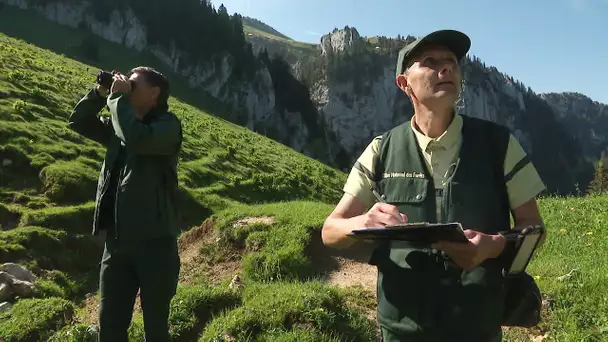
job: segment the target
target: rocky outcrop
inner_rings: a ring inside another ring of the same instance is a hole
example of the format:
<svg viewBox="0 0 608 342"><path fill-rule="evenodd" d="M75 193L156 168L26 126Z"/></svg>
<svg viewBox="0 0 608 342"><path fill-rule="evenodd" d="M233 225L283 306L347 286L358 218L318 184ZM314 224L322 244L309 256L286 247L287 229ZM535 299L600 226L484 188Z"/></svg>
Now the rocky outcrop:
<svg viewBox="0 0 608 342"><path fill-rule="evenodd" d="M107 21L100 21L93 15L91 7L93 3L85 1L70 1L42 2L42 4L26 0L4 0L5 3L24 9L29 9L34 10L42 14L48 19L63 25L74 27L87 27L95 34L107 40L141 51L147 46L146 29L131 10L121 11L115 10L111 12Z"/></svg>
<svg viewBox="0 0 608 342"><path fill-rule="evenodd" d="M331 34L325 35L321 39L321 51L322 55L326 55L329 53L337 53L347 51L351 51L353 47L361 41L361 37L359 33L355 28L351 28L347 26L341 30L335 29Z"/></svg>
<svg viewBox="0 0 608 342"><path fill-rule="evenodd" d="M5 272L20 280L25 281L32 283L36 281L37 277L26 268L24 266L14 263L4 263L0 268L0 270Z"/></svg>
<svg viewBox="0 0 608 342"><path fill-rule="evenodd" d="M9 302L4 302L0 303L0 313L2 313L8 311L12 306L13 305Z"/></svg>
<svg viewBox="0 0 608 342"><path fill-rule="evenodd" d="M14 299L15 297L24 298L32 297L37 293L37 288L33 283L37 278L23 266L11 263L7 263L1 267L2 271L0 271L0 303Z"/></svg>
<svg viewBox="0 0 608 342"><path fill-rule="evenodd" d="M607 148L608 134L608 105L597 102L582 94L573 92L567 92L563 93L547 93L538 95L543 99L553 108L559 120L573 133L577 140L582 146L585 155L598 156L605 152Z"/></svg>
<svg viewBox="0 0 608 342"><path fill-rule="evenodd" d="M399 94L391 77L394 73L394 68L386 66L381 69L381 74L367 80L367 90L363 93L358 89L360 84L354 81L335 82L330 78L326 78L314 85L311 91L311 97L316 104L327 126L336 136L341 146L350 156L354 157L359 154L367 143L375 136L391 127L399 120L400 116L395 113L394 106Z"/></svg>

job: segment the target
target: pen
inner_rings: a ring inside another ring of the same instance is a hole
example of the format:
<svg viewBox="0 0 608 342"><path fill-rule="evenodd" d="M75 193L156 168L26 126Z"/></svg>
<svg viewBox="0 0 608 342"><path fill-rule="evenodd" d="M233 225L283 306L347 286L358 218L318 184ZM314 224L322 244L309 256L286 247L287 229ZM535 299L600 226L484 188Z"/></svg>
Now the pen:
<svg viewBox="0 0 608 342"><path fill-rule="evenodd" d="M360 164L358 164L359 168L361 168L361 170L365 175L366 180L368 181L369 187L378 202L383 203L387 203L377 191L375 186L373 185L376 184L372 181L373 177L371 173L366 167ZM402 224L404 222L402 217L400 215L399 220Z"/></svg>
<svg viewBox="0 0 608 342"><path fill-rule="evenodd" d="M375 189L372 189L372 192L378 201L382 203L387 203L384 200Z"/></svg>
<svg viewBox="0 0 608 342"><path fill-rule="evenodd" d="M386 202L373 187L371 190L374 195L378 201L382 203L386 203ZM399 219L399 220L402 224L404 222L401 216Z"/></svg>

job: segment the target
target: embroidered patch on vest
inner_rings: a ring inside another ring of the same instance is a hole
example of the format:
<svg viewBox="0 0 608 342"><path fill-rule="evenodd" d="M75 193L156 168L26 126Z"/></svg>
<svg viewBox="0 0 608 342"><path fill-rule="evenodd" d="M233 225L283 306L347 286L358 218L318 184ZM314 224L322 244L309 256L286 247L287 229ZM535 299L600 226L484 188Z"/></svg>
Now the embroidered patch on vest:
<svg viewBox="0 0 608 342"><path fill-rule="evenodd" d="M391 172L389 173L383 173L383 178L425 178L425 177L424 173L418 172Z"/></svg>

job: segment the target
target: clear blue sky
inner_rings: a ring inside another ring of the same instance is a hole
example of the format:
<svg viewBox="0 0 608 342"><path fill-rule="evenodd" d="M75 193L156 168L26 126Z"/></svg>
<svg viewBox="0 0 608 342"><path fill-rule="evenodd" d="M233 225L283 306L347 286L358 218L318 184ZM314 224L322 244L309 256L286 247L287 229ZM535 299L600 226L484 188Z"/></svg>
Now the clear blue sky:
<svg viewBox="0 0 608 342"><path fill-rule="evenodd" d="M283 0L211 0L217 9L222 2L230 13L238 12L242 15L257 18L295 40L318 43L322 35L347 25L356 28L362 36L382 35L395 38L398 34L419 36L436 29L450 28L463 31L471 37L472 43L470 53L477 56L488 65L494 66L530 87L537 93L546 92L576 91L585 94L594 100L608 104L608 0L485 0L423 0L419 1L403 0L311 0L305 1Z"/></svg>

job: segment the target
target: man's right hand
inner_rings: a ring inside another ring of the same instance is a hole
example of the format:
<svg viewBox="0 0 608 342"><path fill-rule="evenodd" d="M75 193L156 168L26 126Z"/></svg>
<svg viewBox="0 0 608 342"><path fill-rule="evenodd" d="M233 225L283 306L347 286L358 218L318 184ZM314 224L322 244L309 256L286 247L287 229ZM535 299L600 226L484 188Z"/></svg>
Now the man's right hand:
<svg viewBox="0 0 608 342"><path fill-rule="evenodd" d="M377 203L372 206L368 212L363 215L364 221L364 226L369 228L374 227L394 225L407 222L407 215L400 213L397 207L393 205L385 203Z"/></svg>
<svg viewBox="0 0 608 342"><path fill-rule="evenodd" d="M385 203L375 203L368 211L365 204L352 195L345 193L335 209L330 214L325 221L321 233L324 244L339 249L348 247L354 244L357 240L349 236L353 229L383 227L407 222L408 219L406 215L400 213L397 207L393 205Z"/></svg>

